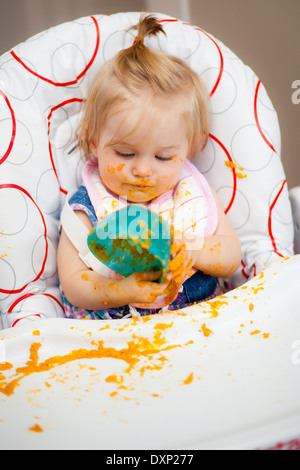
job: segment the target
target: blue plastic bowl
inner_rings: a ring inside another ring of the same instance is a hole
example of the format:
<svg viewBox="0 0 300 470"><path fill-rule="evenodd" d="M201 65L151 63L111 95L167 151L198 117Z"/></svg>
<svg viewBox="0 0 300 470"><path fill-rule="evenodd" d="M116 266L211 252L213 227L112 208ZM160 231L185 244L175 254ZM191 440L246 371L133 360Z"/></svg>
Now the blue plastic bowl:
<svg viewBox="0 0 300 470"><path fill-rule="evenodd" d="M170 257L171 237L170 226L162 217L140 205L128 205L127 207L113 213L105 218L94 227L88 237L88 246L92 253L103 263L114 271L125 277L130 275L135 272L156 271L161 271L162 274L159 282L163 281L167 273L167 268Z"/></svg>

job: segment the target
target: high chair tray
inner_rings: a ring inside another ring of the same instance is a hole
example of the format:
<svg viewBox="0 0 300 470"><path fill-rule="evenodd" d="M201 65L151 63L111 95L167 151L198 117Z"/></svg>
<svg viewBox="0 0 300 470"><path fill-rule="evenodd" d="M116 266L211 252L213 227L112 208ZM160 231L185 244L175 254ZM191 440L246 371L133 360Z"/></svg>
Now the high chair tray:
<svg viewBox="0 0 300 470"><path fill-rule="evenodd" d="M300 448L300 326L299 303L300 255L274 264L247 284L213 300L172 313L117 321L98 321L46 320L0 332L0 449L13 449L235 449Z"/></svg>

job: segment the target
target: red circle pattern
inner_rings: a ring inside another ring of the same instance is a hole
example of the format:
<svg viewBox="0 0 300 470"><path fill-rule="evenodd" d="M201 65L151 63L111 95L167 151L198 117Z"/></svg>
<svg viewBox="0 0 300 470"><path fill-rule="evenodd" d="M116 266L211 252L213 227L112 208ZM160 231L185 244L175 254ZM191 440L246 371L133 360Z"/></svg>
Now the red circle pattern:
<svg viewBox="0 0 300 470"><path fill-rule="evenodd" d="M5 162L5 161L10 154L14 144L16 133L16 123L15 114L13 109L5 93L0 89L0 94L4 99L10 112L12 125L12 131L10 141L8 147L6 151L0 160L0 165Z"/></svg>
<svg viewBox="0 0 300 470"><path fill-rule="evenodd" d="M39 272L36 277L32 280L28 281L25 285L16 289L4 289L0 288L0 292L6 294L13 294L20 293L27 287L30 282L36 282L40 278L44 271L47 258L48 250L47 229L45 219L43 214L37 204L27 190L18 185L14 184L0 184L0 189L15 189L22 192L26 196L27 196L37 209L41 217L42 222L44 229L43 235L45 240L45 253L41 268Z"/></svg>
<svg viewBox="0 0 300 470"><path fill-rule="evenodd" d="M85 68L74 80L67 82L59 83L61 82L56 82L48 78L41 75L34 71L22 61L22 59L13 51L10 52L13 58L19 63L30 73L37 77L37 78L57 87L66 87L77 84L80 79L85 75L88 70L92 65L98 52L99 47L100 43L100 31L98 23L96 19L92 15L91 18L95 24L96 32L96 43L94 52L89 62Z"/></svg>

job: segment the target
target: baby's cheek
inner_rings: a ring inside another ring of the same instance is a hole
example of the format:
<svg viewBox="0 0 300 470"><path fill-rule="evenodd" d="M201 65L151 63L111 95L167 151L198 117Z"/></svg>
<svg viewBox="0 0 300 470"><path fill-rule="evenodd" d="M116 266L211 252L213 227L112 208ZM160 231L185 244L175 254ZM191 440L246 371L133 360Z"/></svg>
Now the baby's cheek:
<svg viewBox="0 0 300 470"><path fill-rule="evenodd" d="M100 170L100 176L104 183L110 187L111 184L115 185L118 181L119 180L123 181L125 178L124 174L124 170L125 164L121 163L119 163L115 165L106 163Z"/></svg>
<svg viewBox="0 0 300 470"><path fill-rule="evenodd" d="M119 170L118 166L110 165L111 164L106 164L105 171L107 174L111 175L115 175L116 171Z"/></svg>

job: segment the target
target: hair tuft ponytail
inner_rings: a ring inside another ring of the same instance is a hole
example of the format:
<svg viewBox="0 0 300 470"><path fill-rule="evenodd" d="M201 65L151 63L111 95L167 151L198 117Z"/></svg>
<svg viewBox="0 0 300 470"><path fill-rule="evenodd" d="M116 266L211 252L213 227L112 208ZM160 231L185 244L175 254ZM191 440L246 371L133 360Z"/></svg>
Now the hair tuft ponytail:
<svg viewBox="0 0 300 470"><path fill-rule="evenodd" d="M140 18L139 23L131 27L129 30L137 30L137 35L136 39L135 44L143 43L144 38L157 35L160 33L166 34L162 26L157 22L157 18L152 14L144 13Z"/></svg>

